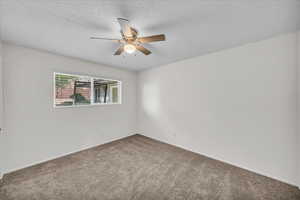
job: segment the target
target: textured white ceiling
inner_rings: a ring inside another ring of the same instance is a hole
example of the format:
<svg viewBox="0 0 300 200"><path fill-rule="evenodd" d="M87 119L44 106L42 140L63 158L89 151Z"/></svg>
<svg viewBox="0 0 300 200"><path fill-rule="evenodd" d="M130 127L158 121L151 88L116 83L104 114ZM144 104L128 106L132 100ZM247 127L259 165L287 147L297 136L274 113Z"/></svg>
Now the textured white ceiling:
<svg viewBox="0 0 300 200"><path fill-rule="evenodd" d="M267 38L276 35L297 30L300 26L300 0L294 0L161 0L0 0L1 34L3 40L26 46L92 61L111 66L135 70L139 70L169 63L179 60L220 50ZM119 38L119 26L116 20L117 16L129 19L133 27L137 28L142 36L165 33L168 41L144 45L153 52L149 57L139 53L135 55L112 56L119 44L109 41L103 41L89 40L90 36L108 37Z"/></svg>

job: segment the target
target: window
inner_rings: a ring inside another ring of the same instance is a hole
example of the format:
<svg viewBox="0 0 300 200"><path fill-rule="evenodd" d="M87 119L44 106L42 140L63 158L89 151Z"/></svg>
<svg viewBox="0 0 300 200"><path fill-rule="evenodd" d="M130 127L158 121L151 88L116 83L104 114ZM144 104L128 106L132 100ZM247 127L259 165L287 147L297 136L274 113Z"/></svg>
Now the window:
<svg viewBox="0 0 300 200"><path fill-rule="evenodd" d="M55 87L55 94L54 107L61 107L89 105L114 104L121 104L121 82L117 80L114 80L102 78L96 78L88 76L73 75L69 74L58 73L54 73Z"/></svg>

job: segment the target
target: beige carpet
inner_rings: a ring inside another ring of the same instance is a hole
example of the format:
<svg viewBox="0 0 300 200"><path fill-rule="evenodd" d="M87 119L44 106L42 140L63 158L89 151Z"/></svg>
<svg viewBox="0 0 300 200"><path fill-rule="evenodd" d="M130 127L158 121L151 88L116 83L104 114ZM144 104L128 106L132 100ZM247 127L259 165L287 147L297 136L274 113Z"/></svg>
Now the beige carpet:
<svg viewBox="0 0 300 200"><path fill-rule="evenodd" d="M300 200L300 191L295 187L283 183L209 158L166 144L142 136L136 135L64 157L5 175L4 180L0 188L0 200L7 200L255 200Z"/></svg>

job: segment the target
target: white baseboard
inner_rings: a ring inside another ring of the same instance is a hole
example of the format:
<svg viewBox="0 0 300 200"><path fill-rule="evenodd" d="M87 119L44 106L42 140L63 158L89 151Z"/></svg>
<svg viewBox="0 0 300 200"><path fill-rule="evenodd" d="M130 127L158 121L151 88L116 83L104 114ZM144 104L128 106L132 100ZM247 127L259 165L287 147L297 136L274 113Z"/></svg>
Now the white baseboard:
<svg viewBox="0 0 300 200"><path fill-rule="evenodd" d="M143 133L137 133L139 134L153 139L161 142L175 146L181 148L185 150L199 154L215 160L220 161L224 163L229 164L236 167L252 172L275 180L285 183L292 186L297 187L300 189L300 186L296 186L299 184L282 179L278 177L275 177L260 171L243 166L239 165L238 163L234 163L217 157L200 152L196 151L185 146L183 146L179 144L174 144L168 141L164 141L157 138L142 134Z"/></svg>
<svg viewBox="0 0 300 200"><path fill-rule="evenodd" d="M136 134L136 133L131 134L131 133L128 135L112 138L107 140L103 140L103 141L97 144L90 145L79 148L73 151L65 152L60 154L45 158L45 159L34 161L22 166L18 166L7 169L2 169L4 170L3 173L0 173L0 180L4 174L8 174L25 168L40 164L46 162L72 154L77 153L81 151L96 147L100 145L101 145L116 141Z"/></svg>

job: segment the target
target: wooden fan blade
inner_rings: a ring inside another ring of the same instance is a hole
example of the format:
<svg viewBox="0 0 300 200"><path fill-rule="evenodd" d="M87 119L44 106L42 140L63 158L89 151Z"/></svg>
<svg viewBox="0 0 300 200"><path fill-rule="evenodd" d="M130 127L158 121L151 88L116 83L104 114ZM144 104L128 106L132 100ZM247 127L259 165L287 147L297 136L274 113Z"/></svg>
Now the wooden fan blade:
<svg viewBox="0 0 300 200"><path fill-rule="evenodd" d="M141 43L147 43L161 41L165 41L165 39L166 39L164 34L159 34L161 35L156 35L145 37L143 37L137 38L137 41Z"/></svg>
<svg viewBox="0 0 300 200"><path fill-rule="evenodd" d="M118 41L120 41L120 39L108 38L94 37L90 37L90 39L94 39L103 40Z"/></svg>
<svg viewBox="0 0 300 200"><path fill-rule="evenodd" d="M151 54L151 51L150 51L142 46L138 45L136 45L136 49L142 52L143 54L147 55Z"/></svg>
<svg viewBox="0 0 300 200"><path fill-rule="evenodd" d="M125 37L133 37L132 31L130 26L129 25L129 20L122 18L117 18L118 21L120 25L121 29L121 31Z"/></svg>
<svg viewBox="0 0 300 200"><path fill-rule="evenodd" d="M120 54L124 51L124 47L122 46L120 46L114 54L115 55L122 55Z"/></svg>

